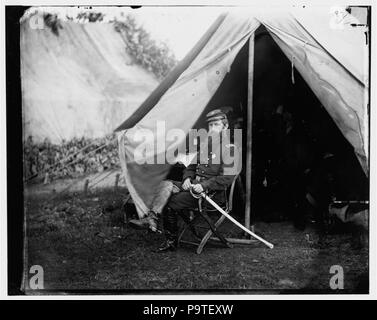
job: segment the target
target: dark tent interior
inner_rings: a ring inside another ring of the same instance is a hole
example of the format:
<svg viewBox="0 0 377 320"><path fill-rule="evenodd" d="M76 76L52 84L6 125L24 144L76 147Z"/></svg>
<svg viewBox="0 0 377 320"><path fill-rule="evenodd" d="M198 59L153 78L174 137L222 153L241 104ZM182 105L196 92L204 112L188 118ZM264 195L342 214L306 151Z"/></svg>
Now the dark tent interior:
<svg viewBox="0 0 377 320"><path fill-rule="evenodd" d="M320 102L297 71L272 38L264 26L260 26L255 33L252 126L252 221L261 220L266 221L293 220L297 227L302 228L308 219L321 223L325 219L324 215L330 202L335 199L343 201L369 200L368 180L359 163L350 144L345 138ZM232 111L228 113L230 121L230 128L238 127L243 129L243 166L241 177L245 187L246 137L246 130L248 86L249 44L248 41L237 55L229 72L212 98L195 126L197 128L205 128L205 116L211 109L231 107ZM235 215L243 218L244 206L243 201L235 201ZM171 171L168 178L176 178L181 168L177 167ZM236 196L241 197L242 192L235 192Z"/></svg>

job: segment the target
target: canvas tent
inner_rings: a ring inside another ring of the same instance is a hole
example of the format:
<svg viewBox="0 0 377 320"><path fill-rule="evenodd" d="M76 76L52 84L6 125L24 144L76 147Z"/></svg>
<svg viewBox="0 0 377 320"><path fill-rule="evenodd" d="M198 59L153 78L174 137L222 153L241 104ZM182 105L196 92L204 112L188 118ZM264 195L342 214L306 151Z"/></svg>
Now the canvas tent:
<svg viewBox="0 0 377 320"><path fill-rule="evenodd" d="M43 12L38 11L35 15L27 16L22 20L20 34L21 71L24 138L32 134L34 141L42 142L46 137L52 142L58 144L62 143L63 139L67 141L73 138L95 138L102 137L112 132L115 126L119 124L119 119L128 117L151 92L158 82L153 74L135 63L129 53L125 49L129 46L120 33L116 31L113 23L77 23L73 21L60 21L60 27L55 34L50 27L39 28L34 25L37 18L43 21Z"/></svg>
<svg viewBox="0 0 377 320"><path fill-rule="evenodd" d="M157 121L165 120L166 130L177 128L183 129L186 133L203 119L203 115L223 100L218 98L214 99L226 81L230 81L235 59L242 60L237 67L246 70L246 80L247 100L245 105L247 121L246 127L250 129L252 123L253 93L258 84L254 73L256 60L254 48L256 31L263 26L306 83L324 107L351 146L364 172L368 174L368 54L365 38L364 29L347 26L343 28L333 28L328 8L295 9L287 11L252 12L244 9L222 14L197 44L182 61L155 90L133 115L119 126L119 147L122 169L130 192L140 216L146 213L159 183L165 178L170 169L170 165L137 164L133 159L134 151L140 143L133 138L140 129L148 129L152 131L155 140L160 139L162 133L157 130ZM251 158L252 130L247 131L246 140L246 164L243 168L247 177L251 177ZM250 215L250 179L246 179L246 226ZM161 152L167 152L172 145L172 141L166 141L166 147ZM233 88L244 86L239 79L232 79L241 83ZM149 153L145 157L155 157L156 153Z"/></svg>

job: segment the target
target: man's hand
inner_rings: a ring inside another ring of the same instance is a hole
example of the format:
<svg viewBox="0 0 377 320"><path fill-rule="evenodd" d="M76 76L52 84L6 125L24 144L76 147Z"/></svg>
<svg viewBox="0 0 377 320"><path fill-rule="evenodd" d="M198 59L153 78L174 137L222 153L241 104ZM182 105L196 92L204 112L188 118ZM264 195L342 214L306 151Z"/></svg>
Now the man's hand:
<svg viewBox="0 0 377 320"><path fill-rule="evenodd" d="M200 193L204 192L204 190L201 184L194 184L193 186L192 184L192 189L193 189L195 193Z"/></svg>
<svg viewBox="0 0 377 320"><path fill-rule="evenodd" d="M191 186L191 183L190 178L186 178L182 185L182 189L184 190L188 190Z"/></svg>

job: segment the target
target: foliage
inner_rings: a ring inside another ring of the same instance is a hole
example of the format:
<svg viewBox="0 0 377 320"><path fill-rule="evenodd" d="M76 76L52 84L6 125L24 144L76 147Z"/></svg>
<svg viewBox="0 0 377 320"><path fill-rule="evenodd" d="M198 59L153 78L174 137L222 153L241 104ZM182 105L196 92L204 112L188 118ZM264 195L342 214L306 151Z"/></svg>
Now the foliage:
<svg viewBox="0 0 377 320"><path fill-rule="evenodd" d="M81 22L99 22L103 21L104 15L103 13L99 12L85 11L81 11L83 12L78 13L76 19L80 21Z"/></svg>
<svg viewBox="0 0 377 320"><path fill-rule="evenodd" d="M123 21L114 20L115 30L119 32L123 37L127 44L126 51L132 56L136 63L142 66L148 70L154 73L157 78L161 79L176 65L177 61L174 55L170 50L166 43L162 42L158 43L152 39L149 33L142 27L138 26L134 18L128 15Z"/></svg>
<svg viewBox="0 0 377 320"><path fill-rule="evenodd" d="M59 35L59 29L63 29L61 22L57 15L57 14L44 13L43 16L44 21L44 25L50 28L53 33L57 36Z"/></svg>

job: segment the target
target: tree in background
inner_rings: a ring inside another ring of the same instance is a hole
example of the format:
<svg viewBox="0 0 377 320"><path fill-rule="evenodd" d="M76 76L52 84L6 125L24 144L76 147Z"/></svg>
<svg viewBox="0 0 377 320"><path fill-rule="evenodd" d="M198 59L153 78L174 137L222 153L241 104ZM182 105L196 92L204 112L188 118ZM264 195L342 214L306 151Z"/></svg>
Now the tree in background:
<svg viewBox="0 0 377 320"><path fill-rule="evenodd" d="M121 34L127 44L126 50L130 54L137 64L142 66L151 72L159 79L163 78L178 62L168 46L163 42L158 43L152 39L149 33L142 27L138 26L135 19L128 14L123 21L115 20L114 23L115 30Z"/></svg>

